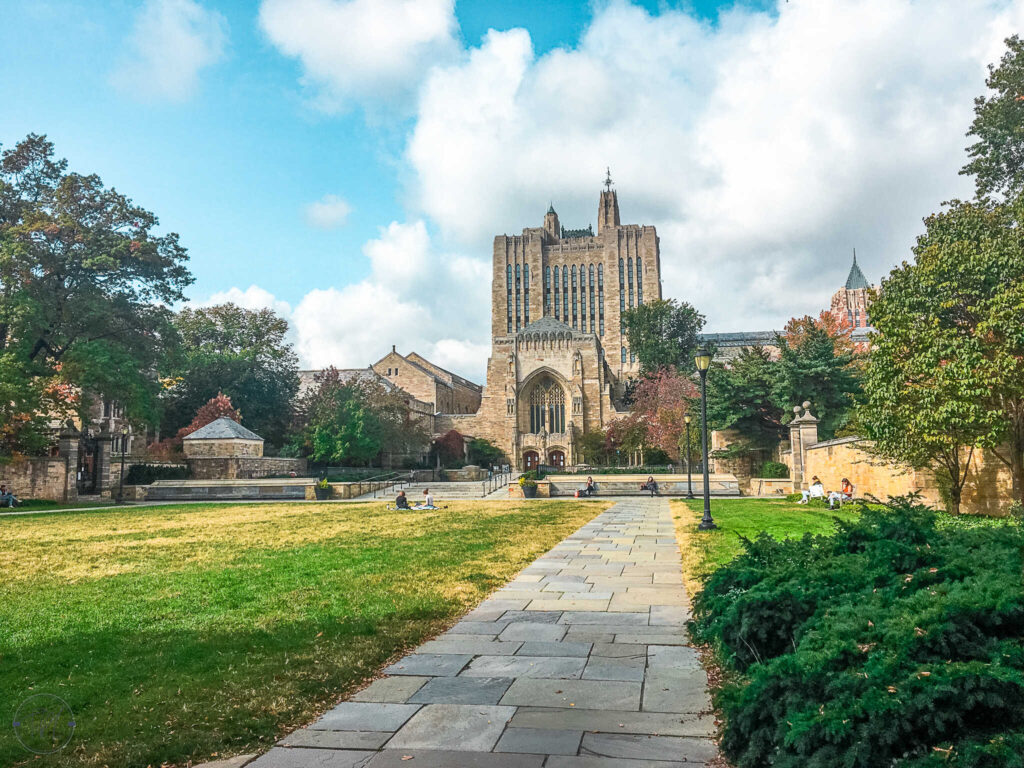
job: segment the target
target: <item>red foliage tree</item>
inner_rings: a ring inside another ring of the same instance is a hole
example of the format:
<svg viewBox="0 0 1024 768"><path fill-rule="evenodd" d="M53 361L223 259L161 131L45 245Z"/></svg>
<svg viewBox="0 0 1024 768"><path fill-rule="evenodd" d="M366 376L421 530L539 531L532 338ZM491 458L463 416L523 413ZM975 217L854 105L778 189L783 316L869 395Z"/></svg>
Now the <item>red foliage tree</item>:
<svg viewBox="0 0 1024 768"><path fill-rule="evenodd" d="M241 424L241 413L233 407L230 397L218 391L218 394L198 409L195 416L189 425L180 429L176 436L179 440L220 418L227 417Z"/></svg>
<svg viewBox="0 0 1024 768"><path fill-rule="evenodd" d="M698 389L692 380L671 368L662 368L640 380L634 392L634 405L629 419L644 425L644 443L649 446L656 447L677 458L681 456L681 444L685 443L686 426L685 417L692 403L698 396Z"/></svg>
<svg viewBox="0 0 1024 768"><path fill-rule="evenodd" d="M457 430L453 429L440 436L434 444L442 464L449 464L464 459L465 450L464 447L464 438Z"/></svg>

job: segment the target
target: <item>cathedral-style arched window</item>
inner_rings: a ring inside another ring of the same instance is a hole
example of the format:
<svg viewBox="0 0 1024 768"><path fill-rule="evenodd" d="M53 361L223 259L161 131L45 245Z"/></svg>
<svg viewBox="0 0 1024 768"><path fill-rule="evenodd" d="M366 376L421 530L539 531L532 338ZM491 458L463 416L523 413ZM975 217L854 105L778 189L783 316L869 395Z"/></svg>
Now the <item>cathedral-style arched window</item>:
<svg viewBox="0 0 1024 768"><path fill-rule="evenodd" d="M604 302L603 279L603 265L599 264L597 269L598 279L598 301L599 323L599 332L602 337L604 334Z"/></svg>
<svg viewBox="0 0 1024 768"><path fill-rule="evenodd" d="M631 309L634 305L634 295L633 272L633 261L632 257L629 257L628 262L628 280L629 302Z"/></svg>
<svg viewBox="0 0 1024 768"><path fill-rule="evenodd" d="M536 434L545 429L549 432L560 433L565 431L565 397L563 388L550 378L546 377L536 383L530 395L530 432Z"/></svg>
<svg viewBox="0 0 1024 768"><path fill-rule="evenodd" d="M619 272L619 279L620 289L624 289L625 285L624 272L624 260L621 258L619 258L619 264L618 262Z"/></svg>
<svg viewBox="0 0 1024 768"><path fill-rule="evenodd" d="M559 269L556 265L554 269L554 282L553 286L554 298L554 315L556 319L560 319L560 311L561 307L559 289Z"/></svg>

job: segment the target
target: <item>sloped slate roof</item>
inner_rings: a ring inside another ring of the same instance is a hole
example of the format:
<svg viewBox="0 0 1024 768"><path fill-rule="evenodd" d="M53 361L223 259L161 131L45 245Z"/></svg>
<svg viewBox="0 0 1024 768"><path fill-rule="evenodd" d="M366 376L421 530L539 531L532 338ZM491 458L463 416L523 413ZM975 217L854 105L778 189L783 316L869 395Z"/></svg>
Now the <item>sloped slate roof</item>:
<svg viewBox="0 0 1024 768"><path fill-rule="evenodd" d="M225 439L264 440L260 436L230 418L221 417L183 438L184 440L207 439Z"/></svg>
<svg viewBox="0 0 1024 768"><path fill-rule="evenodd" d="M550 316L544 316L522 328L516 335L520 335L538 332L549 332L574 334L579 333L570 326Z"/></svg>
<svg viewBox="0 0 1024 768"><path fill-rule="evenodd" d="M853 263L844 287L848 290L863 289L870 288L870 285L864 275L857 263L856 256L854 254Z"/></svg>

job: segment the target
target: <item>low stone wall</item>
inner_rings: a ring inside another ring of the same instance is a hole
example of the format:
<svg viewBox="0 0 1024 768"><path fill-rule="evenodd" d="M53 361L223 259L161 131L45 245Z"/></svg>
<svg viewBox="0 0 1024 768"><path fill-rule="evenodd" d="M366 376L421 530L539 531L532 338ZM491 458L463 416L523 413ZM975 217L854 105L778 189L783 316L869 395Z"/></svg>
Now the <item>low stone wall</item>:
<svg viewBox="0 0 1024 768"><path fill-rule="evenodd" d="M148 486L132 487L146 489L145 496L146 501L200 501L258 499L271 500L301 500L306 498L306 487L312 488L312 480L305 478L286 479L218 480L167 480L159 481ZM135 490L136 499L139 492Z"/></svg>
<svg viewBox="0 0 1024 768"><path fill-rule="evenodd" d="M8 486L19 499L40 499L61 502L77 500L76 466L69 466L68 457L31 457L15 459L8 463L0 465L0 482Z"/></svg>
<svg viewBox="0 0 1024 768"><path fill-rule="evenodd" d="M744 490L747 495L762 497L777 497L792 494L794 491L794 482L790 479L782 479L750 478L748 488Z"/></svg>
<svg viewBox="0 0 1024 768"><path fill-rule="evenodd" d="M307 460L300 458L266 457L196 457L187 459L193 479L202 480L225 479L256 479L288 474L293 471L300 476L305 475L307 470Z"/></svg>
<svg viewBox="0 0 1024 768"><path fill-rule="evenodd" d="M592 475L597 489L595 497L618 496L644 496L650 493L639 488L647 479L647 475ZM586 475L551 475L537 482L537 496L542 498L574 496L576 491L586 487ZM657 495L679 498L687 494L687 478L685 474L661 474L654 477L658 485ZM716 473L709 476L709 490L712 495L739 495L739 486L735 477L725 473ZM703 480L701 475L694 475L692 481L693 494L697 496L703 493ZM517 481L509 484L509 497L514 498L523 498L523 492Z"/></svg>
<svg viewBox="0 0 1024 768"><path fill-rule="evenodd" d="M464 482L481 481L487 479L487 470L475 465L468 465L459 469L451 469L445 470L446 481L453 482Z"/></svg>
<svg viewBox="0 0 1024 768"><path fill-rule="evenodd" d="M842 478L846 477L854 484L857 497L868 495L884 500L888 497L919 492L926 503L941 509L944 504L935 475L929 471L918 470L877 457L869 452L871 442L859 437L848 437L814 444L805 449L806 460L804 487L808 485L812 476L818 475L827 490L838 489ZM971 514L1004 515L1012 502L1012 482L1008 468L991 451L975 450L970 465L962 494L961 512Z"/></svg>

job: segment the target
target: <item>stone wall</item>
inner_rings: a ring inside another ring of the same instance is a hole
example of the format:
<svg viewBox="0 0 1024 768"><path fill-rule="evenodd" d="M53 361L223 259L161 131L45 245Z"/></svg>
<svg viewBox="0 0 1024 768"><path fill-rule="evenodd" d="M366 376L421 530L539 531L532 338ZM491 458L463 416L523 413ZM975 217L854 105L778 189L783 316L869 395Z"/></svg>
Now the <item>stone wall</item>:
<svg viewBox="0 0 1024 768"><path fill-rule="evenodd" d="M19 499L39 499L63 502L77 500L76 473L77 467L73 464L69 465L68 456L42 457L20 458L0 466L0 482L8 486Z"/></svg>
<svg viewBox="0 0 1024 768"><path fill-rule="evenodd" d="M927 470L917 470L874 456L869 452L870 442L859 437L847 437L808 446L805 450L806 459L804 488L808 486L811 476L818 475L827 490L838 489L842 478L846 477L854 484L857 497L869 494L884 501L889 496L904 495L911 492L920 492L925 502L941 509L944 504L935 475ZM1012 501L1011 490L1012 484L1008 468L991 452L975 450L962 494L961 512L971 514L1001 515L1006 513Z"/></svg>
<svg viewBox="0 0 1024 768"><path fill-rule="evenodd" d="M247 440L238 438L216 439L190 439L186 438L183 442L183 451L188 458L211 457L263 457L263 440Z"/></svg>
<svg viewBox="0 0 1024 768"><path fill-rule="evenodd" d="M187 459L193 479L200 480L223 479L252 479L280 475L287 475L293 471L300 476L306 475L307 467L307 460L299 458L267 457L193 457Z"/></svg>

